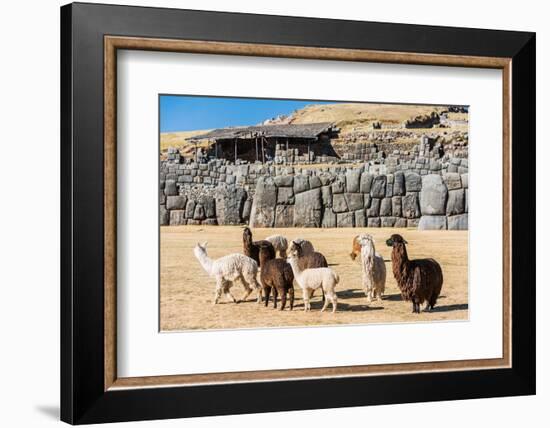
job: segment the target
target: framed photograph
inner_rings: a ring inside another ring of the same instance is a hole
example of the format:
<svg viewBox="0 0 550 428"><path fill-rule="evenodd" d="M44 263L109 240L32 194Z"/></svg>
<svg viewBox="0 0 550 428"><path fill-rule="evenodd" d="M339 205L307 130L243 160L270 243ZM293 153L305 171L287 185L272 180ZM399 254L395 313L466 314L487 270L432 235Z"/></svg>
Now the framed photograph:
<svg viewBox="0 0 550 428"><path fill-rule="evenodd" d="M75 3L61 8L62 249L61 280L61 420L78 424L535 394L535 37L534 33Z"/></svg>

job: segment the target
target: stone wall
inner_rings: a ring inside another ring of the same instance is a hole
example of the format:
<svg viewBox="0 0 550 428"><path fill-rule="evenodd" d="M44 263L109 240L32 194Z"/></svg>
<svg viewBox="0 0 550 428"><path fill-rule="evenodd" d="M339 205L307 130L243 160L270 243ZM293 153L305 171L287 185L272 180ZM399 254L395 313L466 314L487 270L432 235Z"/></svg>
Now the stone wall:
<svg viewBox="0 0 550 428"><path fill-rule="evenodd" d="M392 174L381 173L374 165L364 165L360 167L340 166L315 169L302 169L259 164L225 165L222 160L206 164L172 165L166 164L161 167L160 196L161 225L204 224L218 224L233 225L249 223L253 227L418 227L422 229L467 229L468 195L468 173L448 172L451 162L444 171L414 170L397 171Z"/></svg>
<svg viewBox="0 0 550 428"><path fill-rule="evenodd" d="M458 141L445 146L427 137L422 137L412 151L388 143L376 145L358 143L359 150L349 146L348 160L332 161L322 166L300 167L275 162L261 163L249 163L238 160L236 164L223 159L199 163L181 157L176 149L169 149L167 158L160 163L160 225L209 224L237 225L246 224L256 227L416 227L422 229L468 229L468 142Z"/></svg>

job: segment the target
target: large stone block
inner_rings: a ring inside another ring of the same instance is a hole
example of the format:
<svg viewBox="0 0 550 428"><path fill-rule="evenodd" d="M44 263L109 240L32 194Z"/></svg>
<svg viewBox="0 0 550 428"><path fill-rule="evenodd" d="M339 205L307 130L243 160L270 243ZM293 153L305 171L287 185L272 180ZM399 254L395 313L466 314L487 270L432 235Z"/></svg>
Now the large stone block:
<svg viewBox="0 0 550 428"><path fill-rule="evenodd" d="M349 213L344 213L336 214L337 218L337 227L354 227L354 217L355 217L353 212L347 212Z"/></svg>
<svg viewBox="0 0 550 428"><path fill-rule="evenodd" d="M358 210L364 207L364 203L363 194L359 193L345 193L344 196L349 210L352 211Z"/></svg>
<svg viewBox="0 0 550 428"><path fill-rule="evenodd" d="M468 213L469 211L469 190L467 189L465 189L465 212Z"/></svg>
<svg viewBox="0 0 550 428"><path fill-rule="evenodd" d="M447 173L443 174L443 180L446 185L448 190L460 189L462 186L461 179L461 175L457 173Z"/></svg>
<svg viewBox="0 0 550 428"><path fill-rule="evenodd" d="M414 218L416 219L407 219L407 228L417 228L419 223L419 218Z"/></svg>
<svg viewBox="0 0 550 428"><path fill-rule="evenodd" d="M441 215L445 214L447 196L448 192L441 176L436 174L430 174L422 177L422 189L420 193L420 207L422 215Z"/></svg>
<svg viewBox="0 0 550 428"><path fill-rule="evenodd" d="M194 214L196 203L194 200L188 200L186 205L185 212L186 218L191 219L192 219Z"/></svg>
<svg viewBox="0 0 550 428"><path fill-rule="evenodd" d="M186 214L184 210L172 210L171 212L170 210L170 215L169 222L171 226L184 225L187 223L186 218Z"/></svg>
<svg viewBox="0 0 550 428"><path fill-rule="evenodd" d="M380 218L381 222L381 227L394 227L396 220L396 218L394 217L382 217Z"/></svg>
<svg viewBox="0 0 550 428"><path fill-rule="evenodd" d="M244 202L242 212L241 219L242 217L243 222L247 223L250 219L251 210L253 201L251 200L253 199L246 199Z"/></svg>
<svg viewBox="0 0 550 428"><path fill-rule="evenodd" d="M305 175L296 175L294 178L293 188L294 190L295 195L296 194L309 190L309 177Z"/></svg>
<svg viewBox="0 0 550 428"><path fill-rule="evenodd" d="M323 186L322 188L321 186L322 200L323 206L328 207L332 207L332 194L331 187L329 186Z"/></svg>
<svg viewBox="0 0 550 428"><path fill-rule="evenodd" d="M455 190L450 190L448 194L448 199L446 209L446 214L449 215L463 214L465 211L465 192L463 188Z"/></svg>
<svg viewBox="0 0 550 428"><path fill-rule="evenodd" d="M371 192L370 193L373 198L381 198L385 197L386 193L386 176L384 175L379 175L374 177L371 188Z"/></svg>
<svg viewBox="0 0 550 428"><path fill-rule="evenodd" d="M294 216L293 227L321 227L322 204L320 187L304 192L295 195Z"/></svg>
<svg viewBox="0 0 550 428"><path fill-rule="evenodd" d="M166 196L174 196L178 195L178 191L175 180L166 180L165 185L164 192Z"/></svg>
<svg viewBox="0 0 550 428"><path fill-rule="evenodd" d="M376 198L372 198L371 201L369 208L367 210L367 215L369 218L372 217L377 217L379 216L380 206L380 199Z"/></svg>
<svg viewBox="0 0 550 428"><path fill-rule="evenodd" d="M257 183L251 211L250 222L250 227L273 227L275 216L275 207L277 203L277 188L272 177L260 177ZM294 183L296 186L296 179Z"/></svg>
<svg viewBox="0 0 550 428"><path fill-rule="evenodd" d="M463 189L464 188L468 188L469 180L469 174L467 173L463 173L465 174L461 174L461 180Z"/></svg>
<svg viewBox="0 0 550 428"><path fill-rule="evenodd" d="M393 193L394 196L401 196L405 195L406 191L405 184L405 176L403 172L399 171L394 174Z"/></svg>
<svg viewBox="0 0 550 428"><path fill-rule="evenodd" d="M196 204L193 216L194 221L195 220L202 220L206 219L206 217L204 207L202 204L198 203L199 204Z"/></svg>
<svg viewBox="0 0 550 428"><path fill-rule="evenodd" d="M277 197L277 204L282 205L292 205L294 202L294 195L293 188L291 187L280 187L278 188Z"/></svg>
<svg viewBox="0 0 550 428"><path fill-rule="evenodd" d="M405 174L405 188L406 192L419 192L422 188L422 178L418 173L414 172L407 171Z"/></svg>
<svg viewBox="0 0 550 428"><path fill-rule="evenodd" d="M355 227L365 227L366 225L366 217L364 208L359 210L355 211L354 215L355 219Z"/></svg>
<svg viewBox="0 0 550 428"><path fill-rule="evenodd" d="M418 230L447 230L447 217L443 215L422 215L418 224Z"/></svg>
<svg viewBox="0 0 550 428"><path fill-rule="evenodd" d="M392 199L392 215L396 217L401 217L402 215L402 200L400 196L394 196Z"/></svg>
<svg viewBox="0 0 550 428"><path fill-rule="evenodd" d="M323 213L322 226L324 228L333 228L337 227L336 219L336 215L330 208L326 208Z"/></svg>
<svg viewBox="0 0 550 428"><path fill-rule="evenodd" d="M340 213L349 211L348 205L344 194L340 193L336 194L334 194L332 198L332 207L334 212L336 213Z"/></svg>
<svg viewBox="0 0 550 428"><path fill-rule="evenodd" d="M335 181L331 184L333 194L344 193L344 192L346 188L345 176L341 175L337 175Z"/></svg>
<svg viewBox="0 0 550 428"><path fill-rule="evenodd" d="M468 230L468 214L459 214L461 215L448 216L447 219L447 226L448 230Z"/></svg>
<svg viewBox="0 0 550 428"><path fill-rule="evenodd" d="M409 219L419 218L421 214L420 207L418 199L418 194L415 192L411 192L402 197L401 201L402 207L402 216Z"/></svg>
<svg viewBox="0 0 550 428"><path fill-rule="evenodd" d="M360 192L363 193L370 193L373 179L373 175L366 172L365 173L361 174L360 183Z"/></svg>
<svg viewBox="0 0 550 428"><path fill-rule="evenodd" d="M294 177L290 175L282 175L274 177L274 181L277 186L280 187L293 187Z"/></svg>
<svg viewBox="0 0 550 428"><path fill-rule="evenodd" d="M349 170L346 174L346 191L349 193L357 193L360 191L360 187L361 171L357 169L355 170Z"/></svg>
<svg viewBox="0 0 550 428"><path fill-rule="evenodd" d="M407 227L407 219L401 217L397 217L394 224L394 227L399 228L403 228Z"/></svg>
<svg viewBox="0 0 550 428"><path fill-rule="evenodd" d="M384 217L391 216L392 214L392 199L390 198L385 198L381 200L379 216Z"/></svg>
<svg viewBox="0 0 550 428"><path fill-rule="evenodd" d="M246 201L246 193L243 189L232 186L220 189L216 194L215 208L216 210L216 216L220 225L237 225L242 223L242 215L245 199Z"/></svg>
<svg viewBox="0 0 550 428"><path fill-rule="evenodd" d="M318 188L322 186L322 183L319 177L317 176L310 176L309 179L309 183L310 189L313 189Z"/></svg>
<svg viewBox="0 0 550 428"><path fill-rule="evenodd" d="M181 210L185 209L187 201L187 198L184 196L167 196L166 199L166 206L168 210Z"/></svg>
<svg viewBox="0 0 550 428"><path fill-rule="evenodd" d="M370 227L380 227L381 225L381 219L378 217L369 217L367 226Z"/></svg>
<svg viewBox="0 0 550 428"><path fill-rule="evenodd" d="M170 220L170 213L166 208L164 205L160 205L160 216L159 221L161 226L164 226L169 224Z"/></svg>
<svg viewBox="0 0 550 428"><path fill-rule="evenodd" d="M280 205L276 207L274 227L282 227L287 228L293 226L294 216L294 205Z"/></svg>

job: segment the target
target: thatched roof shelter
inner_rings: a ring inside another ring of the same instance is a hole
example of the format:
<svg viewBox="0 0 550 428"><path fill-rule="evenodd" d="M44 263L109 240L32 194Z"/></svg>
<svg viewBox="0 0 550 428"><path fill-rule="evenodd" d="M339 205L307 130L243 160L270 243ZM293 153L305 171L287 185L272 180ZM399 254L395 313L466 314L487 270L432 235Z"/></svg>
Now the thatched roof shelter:
<svg viewBox="0 0 550 428"><path fill-rule="evenodd" d="M229 139L233 140L246 139L250 139L259 136L266 138L295 138L312 140L316 140L321 134L335 132L339 132L330 121L321 123L301 124L289 124L263 125L243 127L233 127L216 129L204 134L194 136L191 140L224 140Z"/></svg>

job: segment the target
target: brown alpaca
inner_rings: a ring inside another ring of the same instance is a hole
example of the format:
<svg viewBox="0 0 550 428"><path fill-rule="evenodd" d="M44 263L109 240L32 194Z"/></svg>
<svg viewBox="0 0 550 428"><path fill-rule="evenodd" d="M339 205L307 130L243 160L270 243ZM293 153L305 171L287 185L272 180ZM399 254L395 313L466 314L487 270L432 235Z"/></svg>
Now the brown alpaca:
<svg viewBox="0 0 550 428"><path fill-rule="evenodd" d="M253 241L252 236L251 230L247 227L245 227L243 233L243 251L245 255L255 260L259 267L261 263L259 256L260 246L267 246L266 251L268 251L270 255L269 259L274 259L276 256L275 250L273 246L269 241L263 240L257 241Z"/></svg>
<svg viewBox="0 0 550 428"><path fill-rule="evenodd" d="M350 254L350 258L353 260L355 260L357 256L359 256L361 253L361 246L359 242L359 235L357 235L353 238L352 245L352 251Z"/></svg>
<svg viewBox="0 0 550 428"><path fill-rule="evenodd" d="M277 298L280 294L281 302L280 310L284 310L288 292L290 303L290 310L293 310L294 300L294 290L293 285L294 275L291 266L287 263L285 259L271 259L271 252L267 246L261 245L259 255L262 265L260 278L265 299L265 306L268 306L271 290L273 290L273 296L274 308L277 308Z"/></svg>
<svg viewBox="0 0 550 428"><path fill-rule="evenodd" d="M406 301L412 301L413 309L413 313L420 313L420 305L426 300L426 310L433 309L440 294L443 282L443 277L442 270L438 262L433 259L423 259L409 260L405 244L408 244L400 235L394 234L386 242L388 246L393 247L391 256L393 273L401 293L402 298Z"/></svg>

